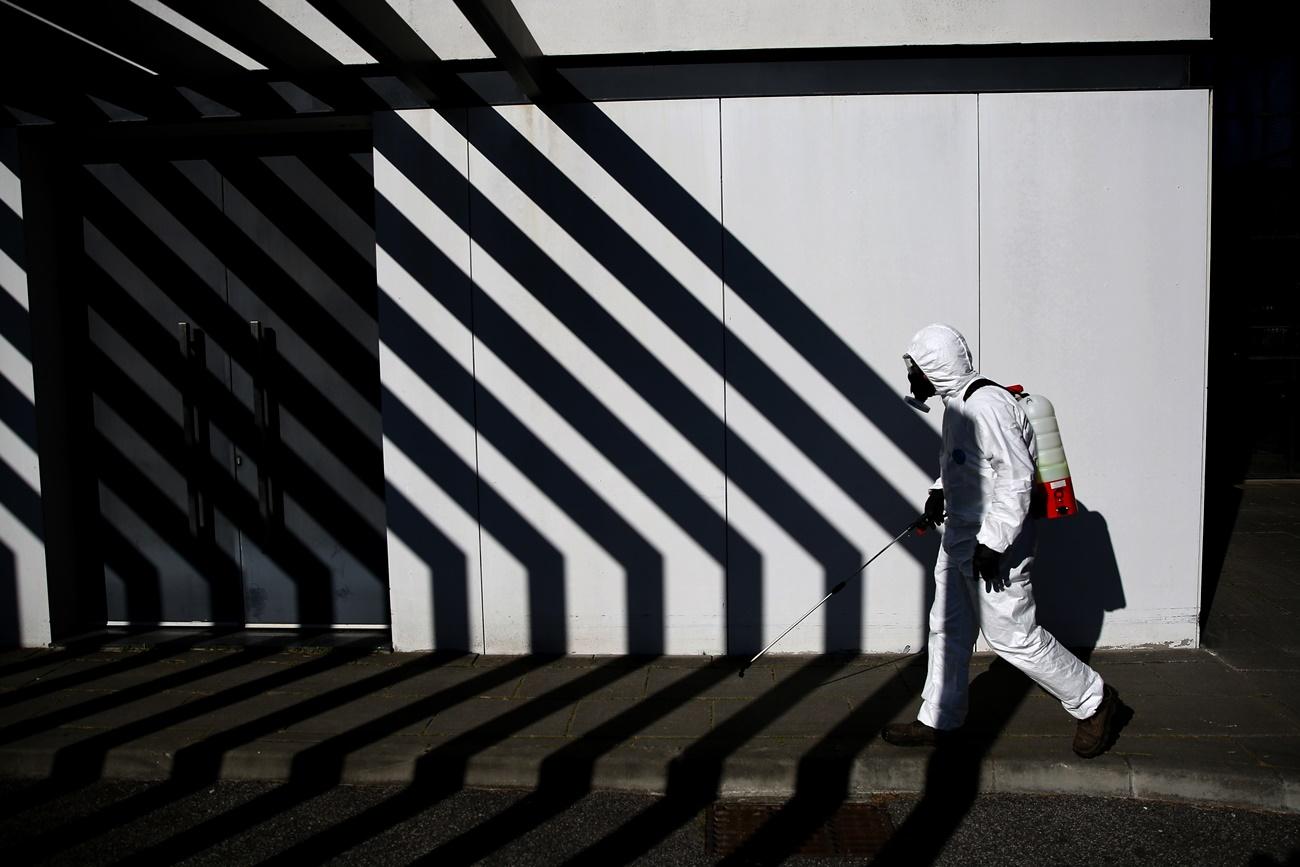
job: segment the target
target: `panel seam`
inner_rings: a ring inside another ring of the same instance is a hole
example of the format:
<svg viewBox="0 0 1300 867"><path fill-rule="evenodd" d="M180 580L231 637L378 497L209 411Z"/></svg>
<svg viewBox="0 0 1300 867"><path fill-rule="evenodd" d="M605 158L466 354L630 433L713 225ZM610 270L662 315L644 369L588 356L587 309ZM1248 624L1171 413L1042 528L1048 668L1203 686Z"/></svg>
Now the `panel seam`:
<svg viewBox="0 0 1300 867"><path fill-rule="evenodd" d="M719 266L721 279L720 294L720 323L722 382L722 435L724 546L722 615L723 633L721 637L724 652L731 652L730 637L732 633L730 601L732 576L730 564L730 544L731 538L729 508L730 479L729 474L729 425L727 413L727 400L728 396L726 299L727 293L725 208L723 126L723 100L718 98L719 209L718 213L719 235Z"/></svg>
<svg viewBox="0 0 1300 867"><path fill-rule="evenodd" d="M485 612L482 505L482 485L479 450L480 431L478 405L479 384L477 379L476 356L475 284L473 274L472 194L471 163L470 116L469 109L463 109L463 137L465 142L466 218L467 268L468 272L471 385L474 443L475 517L477 530L480 613L480 638L482 654L487 655L486 616Z"/></svg>

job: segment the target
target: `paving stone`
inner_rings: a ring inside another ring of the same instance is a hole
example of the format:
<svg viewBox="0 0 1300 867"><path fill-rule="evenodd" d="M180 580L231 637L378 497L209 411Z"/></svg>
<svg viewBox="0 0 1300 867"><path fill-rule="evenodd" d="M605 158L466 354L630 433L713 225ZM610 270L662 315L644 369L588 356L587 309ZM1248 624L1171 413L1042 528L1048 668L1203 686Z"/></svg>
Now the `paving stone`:
<svg viewBox="0 0 1300 867"><path fill-rule="evenodd" d="M905 681L901 667L896 662L890 661L867 666L853 666L833 673L816 683L808 693L812 696L832 696L846 699L856 704L871 700L873 696L889 695L896 697L912 695L917 691Z"/></svg>
<svg viewBox="0 0 1300 867"><path fill-rule="evenodd" d="M416 699L378 694L346 702L324 711L312 714L283 728L287 732L309 735L332 736L351 732L374 731L384 738L420 736L434 715Z"/></svg>
<svg viewBox="0 0 1300 867"><path fill-rule="evenodd" d="M211 733L227 732L237 728L269 732L282 728L287 724L311 713L311 697L295 693L269 691L239 700L234 694L226 693L192 697L184 712L193 716L179 724Z"/></svg>
<svg viewBox="0 0 1300 867"><path fill-rule="evenodd" d="M1293 654L1270 649L1261 649L1253 646L1248 648L1228 647L1214 647L1210 650L1228 665L1246 672L1267 671L1279 671L1300 672L1300 654Z"/></svg>
<svg viewBox="0 0 1300 867"><path fill-rule="evenodd" d="M1300 733L1289 737L1271 737L1243 738L1239 740L1242 748L1263 765L1291 771L1300 772Z"/></svg>
<svg viewBox="0 0 1300 867"><path fill-rule="evenodd" d="M1119 690L1122 698L1148 696L1203 696L1215 698L1246 695L1253 691L1251 683L1243 672L1226 665L1218 659L1200 654L1180 660L1131 664L1113 664L1100 670L1105 681Z"/></svg>
<svg viewBox="0 0 1300 867"><path fill-rule="evenodd" d="M579 703L567 733L571 737L599 738L701 737L710 731L713 716L713 700L693 699L683 702L671 702L612 698L586 700Z"/></svg>
<svg viewBox="0 0 1300 867"><path fill-rule="evenodd" d="M510 737L564 737L575 708L573 704L539 699L525 700L508 700L476 697L458 703L434 715L425 730L425 734L454 734L465 732L488 739L499 740Z"/></svg>
<svg viewBox="0 0 1300 867"><path fill-rule="evenodd" d="M504 669L490 668L477 669L467 666L442 667L421 671L417 669L409 672L406 664L388 670L378 677L386 682L383 691L388 695L428 697L449 689L467 689L478 695L499 698L509 698L517 694L523 674L514 674L503 677L497 675Z"/></svg>
<svg viewBox="0 0 1300 867"><path fill-rule="evenodd" d="M973 695L966 728L973 735L979 736L998 735L1037 735L1068 734L1072 736L1077 722L1061 706L1059 702L1034 687L1019 697L999 697L994 700Z"/></svg>
<svg viewBox="0 0 1300 867"><path fill-rule="evenodd" d="M683 682L701 684L703 696L719 698L755 698L769 691L775 682L774 667L760 663L747 670L743 678L738 676L738 667L708 666L678 667L656 663L649 670L645 686L646 696L652 696Z"/></svg>
<svg viewBox="0 0 1300 867"><path fill-rule="evenodd" d="M1300 726L1300 671L1293 672L1256 672L1250 676L1251 692L1271 703L1279 705L1292 715L1296 722Z"/></svg>
<svg viewBox="0 0 1300 867"><path fill-rule="evenodd" d="M633 665L621 660L606 660L592 666L550 665L525 674L515 694L517 698L529 699L541 696L576 701L586 698L640 698L645 695L649 664Z"/></svg>
<svg viewBox="0 0 1300 867"><path fill-rule="evenodd" d="M1275 704L1268 700L1249 696L1237 696L1227 700L1208 699L1201 696L1142 696L1126 702L1133 710L1134 716L1127 729L1130 735L1230 736L1234 735L1285 734L1295 731L1296 723Z"/></svg>
<svg viewBox="0 0 1300 867"><path fill-rule="evenodd" d="M772 719L760 721L762 727L756 736L765 737L791 737L818 738L826 735L852 712L852 707L846 699L827 696L810 696L787 706ZM721 699L714 702L714 724L715 728L738 713L747 711L754 706L742 701Z"/></svg>
<svg viewBox="0 0 1300 867"><path fill-rule="evenodd" d="M38 683L56 674L59 669L71 661L67 657L52 651L34 650L7 653L0 661L0 689L7 690L16 689L29 684Z"/></svg>

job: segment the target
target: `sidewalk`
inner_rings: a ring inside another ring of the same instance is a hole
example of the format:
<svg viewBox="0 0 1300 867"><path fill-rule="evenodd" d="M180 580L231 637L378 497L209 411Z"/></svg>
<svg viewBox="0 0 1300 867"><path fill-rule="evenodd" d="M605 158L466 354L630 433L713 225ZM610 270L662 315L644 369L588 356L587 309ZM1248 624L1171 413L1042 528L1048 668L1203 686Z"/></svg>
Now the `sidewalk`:
<svg viewBox="0 0 1300 867"><path fill-rule="evenodd" d="M284 636L242 632L235 640L174 631L105 639L63 649L0 654L0 777L45 778L70 786L108 777L200 784L218 779L289 781L315 788L336 783L415 782L441 790L469 787L539 787L566 796L592 788L713 795L782 797L811 792L843 798L882 792L925 792L928 781L974 792L1069 793L1150 799L1184 799L1300 811L1300 652L1296 652L1294 562L1300 534L1252 513L1251 499L1276 495L1248 491L1214 603L1225 613L1206 630L1219 649L1097 652L1092 661L1136 713L1109 754L1087 762L1070 752L1073 720L1017 672L985 655L972 665L972 737L958 758L888 746L877 735L884 723L914 718L924 673L924 657L766 657L739 679L739 661L704 658L519 658L376 652L374 636L334 634L335 648L292 647ZM1281 556L1288 572L1264 568Z"/></svg>

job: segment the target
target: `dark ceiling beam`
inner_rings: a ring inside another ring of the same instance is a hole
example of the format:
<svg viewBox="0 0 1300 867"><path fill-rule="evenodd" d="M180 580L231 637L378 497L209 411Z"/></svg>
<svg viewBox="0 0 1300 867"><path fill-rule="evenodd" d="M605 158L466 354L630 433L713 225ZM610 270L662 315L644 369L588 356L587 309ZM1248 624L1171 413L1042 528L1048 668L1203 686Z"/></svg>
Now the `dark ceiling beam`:
<svg viewBox="0 0 1300 867"><path fill-rule="evenodd" d="M523 94L531 101L537 102L568 97L571 93L562 80L546 62L545 56L520 15L512 0L455 0L456 5L490 50L503 64Z"/></svg>
<svg viewBox="0 0 1300 867"><path fill-rule="evenodd" d="M30 102L54 94L89 94L146 117L184 120L198 118L199 112L173 88L157 76L110 55L11 6L0 4L0 31L6 35L6 49L3 53L3 67L6 74L4 101L37 114L49 116Z"/></svg>
<svg viewBox="0 0 1300 867"><path fill-rule="evenodd" d="M360 80L355 70L346 66L335 57L258 0L224 0L219 4L206 0L175 0L168 5L188 19L265 66L267 70L256 75L263 80L289 80L331 105L338 112L379 110L386 107L382 100Z"/></svg>
<svg viewBox="0 0 1300 867"><path fill-rule="evenodd" d="M264 82L250 78L244 67L128 0L100 0L86 4L54 4L40 0L9 0L88 40L151 69L169 84L185 86L242 114L253 116L275 116L292 113L286 103Z"/></svg>

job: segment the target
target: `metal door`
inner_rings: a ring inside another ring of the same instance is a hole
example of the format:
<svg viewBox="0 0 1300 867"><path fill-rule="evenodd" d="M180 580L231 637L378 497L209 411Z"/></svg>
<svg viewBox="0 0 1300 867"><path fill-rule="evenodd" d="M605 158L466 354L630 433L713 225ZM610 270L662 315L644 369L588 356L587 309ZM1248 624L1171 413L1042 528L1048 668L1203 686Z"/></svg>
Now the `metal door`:
<svg viewBox="0 0 1300 867"><path fill-rule="evenodd" d="M159 160L94 165L85 167L85 267L90 296L89 329L95 364L93 391L109 622L309 626L374 626L388 623L373 266L368 156L318 154L308 158L239 156L208 160Z"/></svg>

